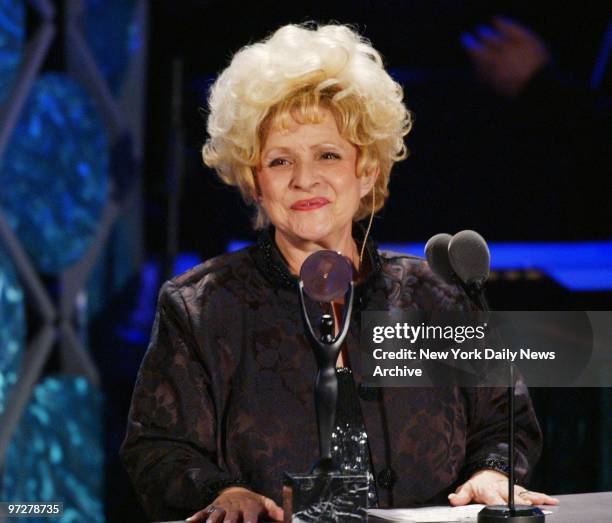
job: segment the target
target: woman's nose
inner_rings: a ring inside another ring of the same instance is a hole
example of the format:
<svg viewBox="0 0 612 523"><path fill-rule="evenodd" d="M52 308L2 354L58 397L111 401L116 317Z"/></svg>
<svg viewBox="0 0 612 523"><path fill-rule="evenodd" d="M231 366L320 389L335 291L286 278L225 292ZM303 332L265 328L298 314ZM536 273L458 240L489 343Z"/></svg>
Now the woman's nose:
<svg viewBox="0 0 612 523"><path fill-rule="evenodd" d="M314 186L319 182L319 176L311 162L305 161L299 161L295 162L292 174L292 184L293 188L308 190Z"/></svg>

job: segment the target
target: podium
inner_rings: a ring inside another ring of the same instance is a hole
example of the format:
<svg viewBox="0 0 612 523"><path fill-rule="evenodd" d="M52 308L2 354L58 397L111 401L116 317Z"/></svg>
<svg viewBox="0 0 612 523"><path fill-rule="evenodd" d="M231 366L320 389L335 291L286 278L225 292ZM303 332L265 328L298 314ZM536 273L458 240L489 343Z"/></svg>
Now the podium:
<svg viewBox="0 0 612 523"><path fill-rule="evenodd" d="M553 513L546 515L546 521L552 523L610 523L612 520L612 492L603 492L599 493L593 493L562 495L552 495L559 499L559 505L545 505L539 506L545 510ZM370 516L368 519L369 523L389 523L389 520L379 518Z"/></svg>

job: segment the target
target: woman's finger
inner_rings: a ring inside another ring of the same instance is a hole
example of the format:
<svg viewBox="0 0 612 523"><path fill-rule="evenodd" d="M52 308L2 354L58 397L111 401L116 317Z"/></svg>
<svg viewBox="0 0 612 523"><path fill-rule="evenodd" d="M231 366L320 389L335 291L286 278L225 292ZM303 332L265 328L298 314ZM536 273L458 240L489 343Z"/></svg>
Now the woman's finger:
<svg viewBox="0 0 612 523"><path fill-rule="evenodd" d="M519 499L528 501L532 504L537 505L555 505L559 503L558 499L543 493L533 491L523 490L517 495L521 498Z"/></svg>
<svg viewBox="0 0 612 523"><path fill-rule="evenodd" d="M242 515L242 511L238 510L227 510L223 519L223 523L237 523L239 522Z"/></svg>
<svg viewBox="0 0 612 523"><path fill-rule="evenodd" d="M514 492L515 504L532 505L532 500L528 496L524 495L527 491L525 488L515 484ZM504 498L508 497L505 494Z"/></svg>
<svg viewBox="0 0 612 523"><path fill-rule="evenodd" d="M243 513L243 523L257 523L258 521L259 516L260 512L258 510L246 509L245 509Z"/></svg>
<svg viewBox="0 0 612 523"><path fill-rule="evenodd" d="M485 488L480 492L478 492L476 497L474 501L477 503L482 503L488 505L505 505L507 502L504 495L500 492L500 488L503 484L498 485L492 485Z"/></svg>
<svg viewBox="0 0 612 523"><path fill-rule="evenodd" d="M224 521L225 516L226 512L223 508L219 507L213 507L213 509L209 512L207 517L204 523L220 523Z"/></svg>
<svg viewBox="0 0 612 523"><path fill-rule="evenodd" d="M448 496L449 502L454 506L466 505L472 501L474 497L474 490L471 482L468 481L456 489L455 493Z"/></svg>
<svg viewBox="0 0 612 523"><path fill-rule="evenodd" d="M284 521L284 514L283 509L278 506L272 499L263 496L263 503L266 510L267 510L268 516L276 521Z"/></svg>
<svg viewBox="0 0 612 523"><path fill-rule="evenodd" d="M187 522L192 523L207 522L210 515L219 510L218 508L213 505L209 505L209 506L199 511L186 519Z"/></svg>

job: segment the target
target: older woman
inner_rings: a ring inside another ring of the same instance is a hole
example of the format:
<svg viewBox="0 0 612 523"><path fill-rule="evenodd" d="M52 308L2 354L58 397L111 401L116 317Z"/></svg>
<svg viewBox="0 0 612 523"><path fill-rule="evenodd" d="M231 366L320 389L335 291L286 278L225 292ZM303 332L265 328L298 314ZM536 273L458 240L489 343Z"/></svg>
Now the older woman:
<svg viewBox="0 0 612 523"><path fill-rule="evenodd" d="M284 26L265 41L241 49L216 81L210 98L209 139L204 148L204 160L229 184L237 186L256 211L255 226L263 230L255 246L210 260L165 284L161 290L151 344L139 371L122 456L145 508L156 518L190 517L190 521L256 521L259 516L282 520L280 501L282 472L306 472L317 456L318 447L313 392L316 364L301 323L296 288L298 272L307 255L323 248L341 252L353 263L356 283L356 309L347 339L336 364L340 386L333 459L340 468L365 472L373 477L372 504L404 506L450 499L452 504L503 502L506 489L505 392L497 389L369 389L363 386L358 350L359 311L396 308L442 310L468 308L467 299L457 288L439 282L425 262L415 257L379 252L357 221L372 216L384 204L392 164L406 156L403 138L412 124L399 87L384 70L379 54L362 38L345 26ZM523 481L538 456L541 436L525 387L519 388L517 400L517 476ZM554 503L553 499L517 486L515 491L523 503ZM321 311L322 304L308 303L312 311Z"/></svg>

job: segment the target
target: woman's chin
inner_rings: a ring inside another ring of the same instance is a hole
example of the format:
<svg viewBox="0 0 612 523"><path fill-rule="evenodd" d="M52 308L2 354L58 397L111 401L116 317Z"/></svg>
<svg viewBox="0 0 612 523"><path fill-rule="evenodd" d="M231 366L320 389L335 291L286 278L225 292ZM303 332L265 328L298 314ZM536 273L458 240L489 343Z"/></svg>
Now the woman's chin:
<svg viewBox="0 0 612 523"><path fill-rule="evenodd" d="M342 235L342 229L325 224L309 223L305 224L300 224L294 227L291 227L290 234L295 238L304 242L307 242L323 244L335 239L339 239ZM350 235L350 228L348 228L349 233Z"/></svg>

